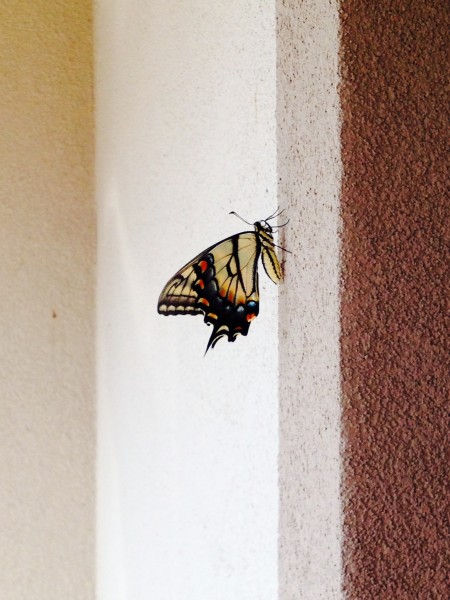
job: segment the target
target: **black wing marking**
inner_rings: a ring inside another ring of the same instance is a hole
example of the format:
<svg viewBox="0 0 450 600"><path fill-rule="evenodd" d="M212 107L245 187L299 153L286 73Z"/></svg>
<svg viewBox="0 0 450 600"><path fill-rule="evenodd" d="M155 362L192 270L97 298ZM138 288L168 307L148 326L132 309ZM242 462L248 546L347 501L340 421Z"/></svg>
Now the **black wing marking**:
<svg viewBox="0 0 450 600"><path fill-rule="evenodd" d="M226 239L209 248L195 258L170 279L161 293L158 303L158 313L166 315L189 314L203 314L205 322L213 325L213 331L209 340L206 351L215 345L221 337L227 337L230 342L234 341L238 335L247 335L251 321L259 314L259 301L257 263L261 250L260 240L255 232L244 232Z"/></svg>

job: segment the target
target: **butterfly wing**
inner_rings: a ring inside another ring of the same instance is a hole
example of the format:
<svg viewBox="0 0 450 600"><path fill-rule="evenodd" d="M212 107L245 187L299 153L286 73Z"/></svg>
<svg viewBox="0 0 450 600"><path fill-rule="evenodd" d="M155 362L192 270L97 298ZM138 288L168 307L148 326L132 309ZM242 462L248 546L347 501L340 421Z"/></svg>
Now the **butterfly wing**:
<svg viewBox="0 0 450 600"><path fill-rule="evenodd" d="M207 350L215 345L220 338L225 336L230 341L234 341L238 335L247 335L251 321L259 314L259 303L257 263L261 250L261 244L255 232L244 232L226 239L202 252L173 276L163 289L158 302L158 313L166 315L189 314L203 314L205 322L213 325L213 330L207 346Z"/></svg>
<svg viewBox="0 0 450 600"><path fill-rule="evenodd" d="M259 230L258 233L261 245L261 256L264 269L269 278L275 283L277 284L283 279L282 270L275 251L273 238L271 233L269 233L263 230Z"/></svg>

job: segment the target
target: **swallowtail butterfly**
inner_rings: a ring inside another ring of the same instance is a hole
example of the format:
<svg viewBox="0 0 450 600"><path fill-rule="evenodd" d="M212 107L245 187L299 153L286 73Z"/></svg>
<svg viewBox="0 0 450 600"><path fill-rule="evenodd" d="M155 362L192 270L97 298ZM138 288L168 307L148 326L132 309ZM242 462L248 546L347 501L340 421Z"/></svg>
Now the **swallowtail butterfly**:
<svg viewBox="0 0 450 600"><path fill-rule="evenodd" d="M167 283L161 293L157 305L158 313L165 315L204 315L204 321L214 327L207 345L206 352L215 345L220 338L227 337L229 342L234 342L238 335L247 336L252 319L256 318L259 312L258 261L260 255L266 274L276 284L282 279L282 271L274 247L273 230L278 227L269 225L269 220L279 216L278 211L266 219L253 223L254 231L245 231L227 238L207 248L178 271Z"/></svg>

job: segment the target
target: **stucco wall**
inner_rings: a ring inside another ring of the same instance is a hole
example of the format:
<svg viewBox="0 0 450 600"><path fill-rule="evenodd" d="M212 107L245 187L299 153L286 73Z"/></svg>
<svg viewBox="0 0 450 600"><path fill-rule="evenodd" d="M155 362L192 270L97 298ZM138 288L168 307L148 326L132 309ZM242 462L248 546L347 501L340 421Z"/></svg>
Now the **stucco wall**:
<svg viewBox="0 0 450 600"><path fill-rule="evenodd" d="M93 188L92 33L90 2L35 1L1 2L0 35L1 78L0 109L1 132L0 149L0 339L2 354L0 365L0 597L9 600L93 599L94 573L94 343L93 339L95 232Z"/></svg>
<svg viewBox="0 0 450 600"><path fill-rule="evenodd" d="M446 46L450 17L447 3L343 0L339 23L336 3L278 1L273 4L191 2L187 11L178 3L156 2L143 16L141 3L98 3L99 178L101 265L99 303L100 364L99 472L99 595L104 598L191 597L264 597L328 599L341 597L341 531L339 491L339 383L342 376L344 455L344 587L348 599L446 598L443 556L449 533L445 500L448 448L445 404L447 388L444 305L448 205L445 198L448 112L443 80L449 68ZM0 188L0 337L4 350L0 367L0 597L86 600L94 597L94 256L92 70L91 3L38 2L2 3L0 50L2 61ZM279 297L280 409L277 415L276 291L262 276L262 310L248 337L231 346L222 341L205 361L200 355L209 332L199 319L157 317L154 302L166 278L193 254L241 226L225 213L233 209L255 220L273 211L278 179L278 198L291 220L280 241L293 253L285 256L286 280ZM341 370L339 366L338 280L340 155L337 64L339 24L341 29L341 95L343 124ZM277 469L278 440L280 497L278 506Z"/></svg>
<svg viewBox="0 0 450 600"><path fill-rule="evenodd" d="M344 173L342 195L343 237L342 350L345 522L345 585L348 597L356 600L427 599L448 597L448 575L444 557L449 538L448 519L448 323L446 316L449 217L448 190L448 94L445 89L449 70L448 39L450 15L448 2L402 2L389 0L373 3L356 0L342 2L342 46L341 50L343 131L342 146Z"/></svg>

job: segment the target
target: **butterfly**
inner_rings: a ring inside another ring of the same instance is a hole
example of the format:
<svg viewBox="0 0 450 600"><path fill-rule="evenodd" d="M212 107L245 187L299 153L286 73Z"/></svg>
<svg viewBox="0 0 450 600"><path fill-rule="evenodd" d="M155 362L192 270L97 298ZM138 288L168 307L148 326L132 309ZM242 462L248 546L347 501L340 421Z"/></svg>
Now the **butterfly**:
<svg viewBox="0 0 450 600"><path fill-rule="evenodd" d="M274 229L287 225L271 226L268 222L281 214L278 210L268 218L253 224L254 231L245 231L231 236L207 248L184 266L168 281L160 294L157 307L158 313L165 315L204 315L204 323L214 326L205 353L223 337L227 337L229 342L234 342L238 335L247 336L251 322L257 317L259 310L258 261L260 255L266 275L276 284L282 279L282 270L276 254L273 233ZM247 224L252 225L231 211Z"/></svg>

